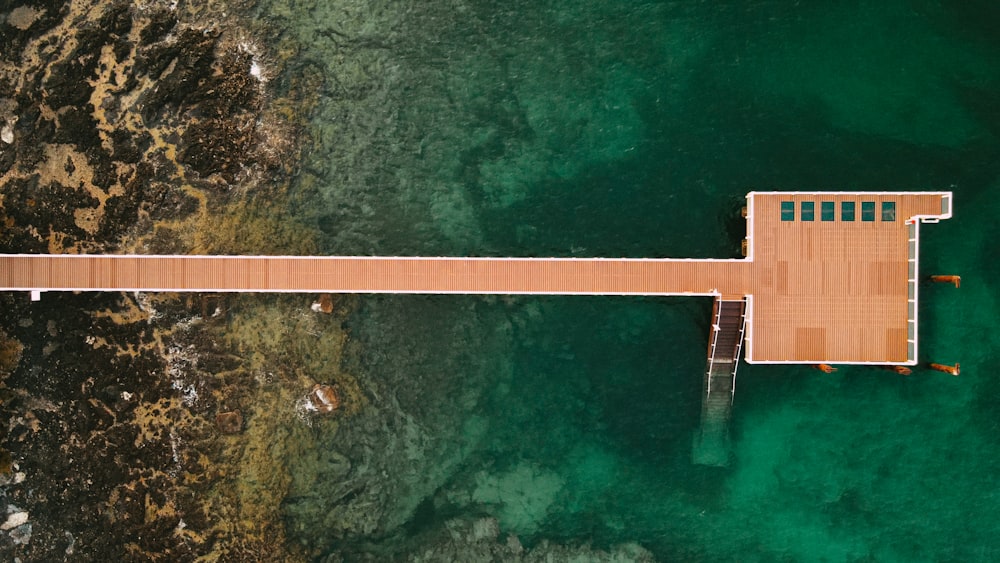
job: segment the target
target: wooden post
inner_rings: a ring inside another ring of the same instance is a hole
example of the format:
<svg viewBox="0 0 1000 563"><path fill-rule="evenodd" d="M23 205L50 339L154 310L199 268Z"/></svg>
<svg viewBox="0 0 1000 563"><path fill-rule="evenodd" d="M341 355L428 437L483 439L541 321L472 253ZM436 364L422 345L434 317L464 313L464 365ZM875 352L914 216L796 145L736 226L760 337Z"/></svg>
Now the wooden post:
<svg viewBox="0 0 1000 563"><path fill-rule="evenodd" d="M960 373L960 365L961 364L957 363L953 366L946 365L934 363L929 364L930 369L947 373L957 377Z"/></svg>
<svg viewBox="0 0 1000 563"><path fill-rule="evenodd" d="M952 283L956 288L960 288L961 277L957 275L932 275L930 278L932 282L939 283Z"/></svg>

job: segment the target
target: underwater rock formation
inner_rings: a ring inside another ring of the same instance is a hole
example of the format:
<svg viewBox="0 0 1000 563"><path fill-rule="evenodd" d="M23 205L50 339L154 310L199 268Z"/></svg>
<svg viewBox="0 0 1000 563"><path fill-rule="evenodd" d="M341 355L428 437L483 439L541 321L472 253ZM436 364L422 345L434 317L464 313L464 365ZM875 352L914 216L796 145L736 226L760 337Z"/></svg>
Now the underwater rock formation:
<svg viewBox="0 0 1000 563"><path fill-rule="evenodd" d="M315 384L312 389L307 400L307 409L322 414L328 414L337 410L340 406L340 398L338 393L333 386L320 384Z"/></svg>
<svg viewBox="0 0 1000 563"><path fill-rule="evenodd" d="M327 314L333 313L334 305L332 294L325 293L320 295L318 300L311 305L311 310Z"/></svg>
<svg viewBox="0 0 1000 563"><path fill-rule="evenodd" d="M516 535L502 535L497 521L492 518L484 517L476 519L455 519L447 521L440 529L434 532L409 554L404 560L414 563L442 561L499 561L525 563L584 563L651 563L656 560L649 551L636 544L625 544L604 550L585 545L568 546L544 541L531 548L525 548Z"/></svg>
<svg viewBox="0 0 1000 563"><path fill-rule="evenodd" d="M238 410L236 411L224 412L217 415L215 419L216 425L220 432L224 434L236 434L242 431L244 422L241 414Z"/></svg>
<svg viewBox="0 0 1000 563"><path fill-rule="evenodd" d="M260 157L262 84L251 72L255 56L220 26L198 26L182 23L175 10L120 1L109 4L92 0L68 3L46 2L11 12L0 38L0 117L4 129L0 145L0 187L7 245L22 252L98 252L117 246L130 231L149 227L152 220L182 218L199 208L199 195L192 188L217 189L244 181L257 166L273 166L274 162Z"/></svg>

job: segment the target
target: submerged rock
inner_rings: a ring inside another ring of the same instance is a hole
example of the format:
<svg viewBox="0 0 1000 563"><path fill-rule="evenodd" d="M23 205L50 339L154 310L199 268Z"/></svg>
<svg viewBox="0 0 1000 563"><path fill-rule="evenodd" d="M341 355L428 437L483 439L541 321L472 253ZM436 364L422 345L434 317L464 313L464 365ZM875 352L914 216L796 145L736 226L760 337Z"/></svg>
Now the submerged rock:
<svg viewBox="0 0 1000 563"><path fill-rule="evenodd" d="M327 414L336 411L340 406L340 398L335 387L328 385L316 384L312 389L308 399L307 408L322 414Z"/></svg>
<svg viewBox="0 0 1000 563"><path fill-rule="evenodd" d="M7 519L0 526L0 530L10 530L25 524L28 520L29 516L28 512L22 511L18 511L8 514Z"/></svg>
<svg viewBox="0 0 1000 563"><path fill-rule="evenodd" d="M333 312L333 299L332 295L328 293L325 293L320 295L318 300L312 304L311 309L315 312L319 312L329 314Z"/></svg>
<svg viewBox="0 0 1000 563"><path fill-rule="evenodd" d="M15 545L26 545L30 542L32 534L32 524L29 522L15 528L9 532L10 537Z"/></svg>
<svg viewBox="0 0 1000 563"><path fill-rule="evenodd" d="M236 410L237 411L223 412L216 415L215 422L218 429L224 434L239 434L242 430L244 421L240 411Z"/></svg>
<svg viewBox="0 0 1000 563"><path fill-rule="evenodd" d="M503 535L495 519L486 517L472 520L461 518L446 521L419 544L414 546L404 560L413 562L460 561L504 561L532 563L652 563L655 559L651 552L635 543L627 543L602 550L588 545L567 545L543 540L530 549L525 549L515 535Z"/></svg>

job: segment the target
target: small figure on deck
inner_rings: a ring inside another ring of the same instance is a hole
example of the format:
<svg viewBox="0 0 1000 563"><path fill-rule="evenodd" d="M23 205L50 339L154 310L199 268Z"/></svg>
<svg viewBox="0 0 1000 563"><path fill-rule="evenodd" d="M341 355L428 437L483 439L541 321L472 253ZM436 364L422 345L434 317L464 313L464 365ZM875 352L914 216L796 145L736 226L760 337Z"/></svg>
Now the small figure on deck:
<svg viewBox="0 0 1000 563"><path fill-rule="evenodd" d="M960 365L961 364L957 363L953 366L946 365L934 363L930 363L929 366L930 369L947 373L957 377L960 373Z"/></svg>
<svg viewBox="0 0 1000 563"><path fill-rule="evenodd" d="M825 373L833 373L837 371L837 368L827 364L817 364L812 366L813 368L821 371Z"/></svg>
<svg viewBox="0 0 1000 563"><path fill-rule="evenodd" d="M957 275L931 275L930 278L932 282L939 283L952 283L956 288L960 287L961 280L961 276Z"/></svg>

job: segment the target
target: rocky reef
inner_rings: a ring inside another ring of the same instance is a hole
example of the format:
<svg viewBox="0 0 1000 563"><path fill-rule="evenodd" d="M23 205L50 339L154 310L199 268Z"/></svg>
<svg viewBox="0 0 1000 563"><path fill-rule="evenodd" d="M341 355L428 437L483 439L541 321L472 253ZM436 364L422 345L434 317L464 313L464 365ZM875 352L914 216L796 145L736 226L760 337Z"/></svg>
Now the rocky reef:
<svg viewBox="0 0 1000 563"><path fill-rule="evenodd" d="M242 31L219 24L184 24L184 14L159 3L76 1L26 3L0 16L5 31L0 37L0 119L4 134L0 146L0 185L3 189L2 209L7 227L4 243L23 252L93 252L135 246L138 237L152 232L154 223L181 220L210 204L222 204L235 187L245 187L281 167L291 147L291 127L264 111L266 77L257 43L241 37Z"/></svg>
<svg viewBox="0 0 1000 563"><path fill-rule="evenodd" d="M568 546L544 540L532 548L525 548L516 535L502 534L500 524L490 516L473 519L459 519L449 520L433 534L433 540L424 539L425 545L407 557L407 561L415 563L427 563L439 561L466 561L487 562L500 561L520 563L568 563L572 562L601 563L651 563L656 560L649 551L636 544L627 544L604 550L585 545Z"/></svg>
<svg viewBox="0 0 1000 563"><path fill-rule="evenodd" d="M288 179L294 175L299 145L294 139L301 125L288 106L308 108L307 100L288 101L304 88L292 78L280 82L281 42L262 47L270 31L239 16L248 5L203 3L195 5L151 1L25 0L0 10L0 248L4 252L78 253L309 252L315 249L309 230L282 212ZM287 389L288 416L295 417L294 400L316 383L299 371L279 369L269 360L239 357L240 342L222 338L227 320L274 306L287 310L288 302L226 300L221 297L131 294L47 294L41 302L30 303L25 295L3 294L0 318L0 396L4 421L0 457L0 556L6 560L56 560L73 556L91 560L192 560L198 557L281 560L289 557L278 512L280 487L267 500L238 473L257 438L270 441L269 432L258 430L254 400L263 389ZM314 331L330 330L332 342L343 342L337 319ZM249 473L277 473L257 466Z"/></svg>

